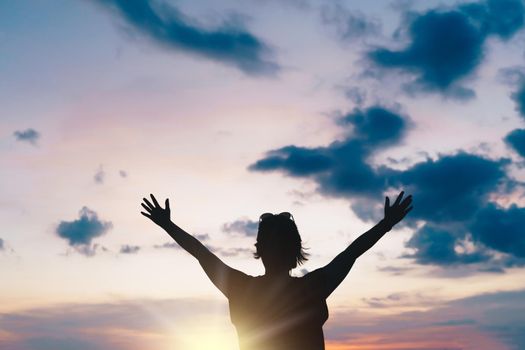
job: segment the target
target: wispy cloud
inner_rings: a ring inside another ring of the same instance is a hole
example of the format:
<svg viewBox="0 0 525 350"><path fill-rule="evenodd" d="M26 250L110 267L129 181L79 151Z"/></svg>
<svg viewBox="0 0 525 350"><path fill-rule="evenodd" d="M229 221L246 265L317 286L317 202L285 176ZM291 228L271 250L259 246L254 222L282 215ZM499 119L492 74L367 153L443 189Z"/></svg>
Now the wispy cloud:
<svg viewBox="0 0 525 350"><path fill-rule="evenodd" d="M126 244L121 246L120 251L121 254L135 254L139 252L141 248L140 246L134 245L130 245Z"/></svg>
<svg viewBox="0 0 525 350"><path fill-rule="evenodd" d="M247 219L240 219L232 222L223 224L222 229L225 232L231 234L238 233L250 237L256 237L258 230L258 222Z"/></svg>
<svg viewBox="0 0 525 350"><path fill-rule="evenodd" d="M344 42L352 42L358 39L364 38L368 36L381 34L381 22L375 18L371 18L360 12L347 9L342 3L324 3L320 8L321 17L323 24L334 28L340 40Z"/></svg>
<svg viewBox="0 0 525 350"><path fill-rule="evenodd" d="M227 303L206 299L176 299L174 300L139 300L101 304L70 304L4 314L0 314L2 322L2 337L0 337L0 348L12 350L41 350L45 349L62 350L78 349L83 350L99 350L114 349L118 350L163 349L169 344L175 348L184 349L189 348L189 338L196 336L196 330L190 327L198 321L201 326L219 330L223 332L234 331L227 325Z"/></svg>
<svg viewBox="0 0 525 350"><path fill-rule="evenodd" d="M167 49L185 52L233 66L250 75L275 75L280 69L279 65L272 60L272 51L266 43L248 31L237 21L233 23L224 23L221 27L214 29L207 29L183 14L174 5L165 2L161 3L149 0L137 0L133 1L121 0L93 0L109 9L120 17L132 29L145 37Z"/></svg>
<svg viewBox="0 0 525 350"><path fill-rule="evenodd" d="M17 141L24 142L26 142L34 146L37 146L37 142L40 138L40 136L41 136L39 132L31 128L24 130L18 130L13 133Z"/></svg>
<svg viewBox="0 0 525 350"><path fill-rule="evenodd" d="M188 338L192 338L193 347L201 345L210 338L209 331L228 335L231 348L235 342L235 334L229 320L226 300L219 301L206 299L175 299L171 300L135 300L101 304L71 304L0 314L2 325L1 349L15 350L74 349L104 350L109 348L118 350L163 349L168 344L178 349L188 349ZM408 304L421 307L420 311L401 312L387 315L372 310L353 309L334 310L324 328L328 349L378 349L389 350L412 349L430 350L441 349L473 349L484 350L507 349L519 350L525 346L525 291L520 291L496 292L436 303L436 299L408 293L391 294L383 298L376 298L379 303ZM203 328L207 333L203 335Z"/></svg>

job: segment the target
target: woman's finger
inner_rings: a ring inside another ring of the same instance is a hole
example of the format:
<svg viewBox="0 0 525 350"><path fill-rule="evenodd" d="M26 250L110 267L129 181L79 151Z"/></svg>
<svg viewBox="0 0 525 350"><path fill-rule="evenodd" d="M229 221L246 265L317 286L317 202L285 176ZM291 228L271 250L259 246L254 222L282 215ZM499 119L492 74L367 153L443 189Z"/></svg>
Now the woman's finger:
<svg viewBox="0 0 525 350"><path fill-rule="evenodd" d="M394 204L395 205L399 205L399 204L401 201L403 197L404 193L404 191L401 191L396 200Z"/></svg>
<svg viewBox="0 0 525 350"><path fill-rule="evenodd" d="M169 200L168 197L165 201L165 208L166 210L170 210Z"/></svg>
<svg viewBox="0 0 525 350"><path fill-rule="evenodd" d="M143 203L141 203L141 206L149 213L153 212L152 211L152 209L147 206Z"/></svg>
<svg viewBox="0 0 525 350"><path fill-rule="evenodd" d="M150 219L152 219L151 215L147 214L148 213L141 212L141 214Z"/></svg>
<svg viewBox="0 0 525 350"><path fill-rule="evenodd" d="M151 204L152 203L147 200L149 199L143 198L143 200L146 204L147 205L151 208L149 209L153 209L155 207Z"/></svg>
<svg viewBox="0 0 525 350"><path fill-rule="evenodd" d="M160 206L153 194L150 194L152 200L155 205L155 207L160 207Z"/></svg>

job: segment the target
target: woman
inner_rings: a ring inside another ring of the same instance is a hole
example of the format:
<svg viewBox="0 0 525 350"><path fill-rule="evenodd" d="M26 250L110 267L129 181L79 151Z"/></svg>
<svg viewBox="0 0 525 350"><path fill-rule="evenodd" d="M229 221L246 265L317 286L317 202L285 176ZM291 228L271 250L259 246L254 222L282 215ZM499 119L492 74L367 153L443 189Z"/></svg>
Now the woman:
<svg viewBox="0 0 525 350"><path fill-rule="evenodd" d="M359 237L328 264L299 278L290 276L290 271L306 259L297 227L290 213L273 214L267 213L260 215L255 257L261 259L265 268L265 275L255 277L247 275L228 266L209 250L199 241L172 222L170 216L169 199L165 200L165 208L161 207L155 197L151 195L151 203L146 197L141 205L147 212L140 212L165 230L178 244L197 259L212 283L229 299L230 317L237 330L241 350L324 350L324 340L322 326L328 317L326 299L336 289L346 276L357 258L369 249L396 224L402 220L411 209L412 196L404 197L402 191L391 206L388 196L385 198L384 219Z"/></svg>

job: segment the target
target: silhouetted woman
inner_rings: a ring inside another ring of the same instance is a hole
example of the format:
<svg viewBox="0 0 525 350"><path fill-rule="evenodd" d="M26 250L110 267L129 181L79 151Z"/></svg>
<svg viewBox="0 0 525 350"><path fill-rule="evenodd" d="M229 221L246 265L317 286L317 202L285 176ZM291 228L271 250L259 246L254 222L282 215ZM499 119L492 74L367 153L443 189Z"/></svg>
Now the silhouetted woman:
<svg viewBox="0 0 525 350"><path fill-rule="evenodd" d="M402 191L391 206L389 198L385 197L384 219L359 237L328 264L299 278L290 276L290 271L306 259L297 227L290 213L273 214L267 213L260 215L255 257L261 259L265 268L265 275L254 277L229 267L194 237L183 230L170 220L169 200L166 198L164 210L160 205L152 194L151 202L145 198L142 207L146 210L143 214L165 230L178 244L197 259L207 275L214 284L229 300L230 317L237 330L241 350L324 350L324 339L322 327L328 316L326 299L345 278L357 258L369 249L412 209L410 195L404 199Z"/></svg>

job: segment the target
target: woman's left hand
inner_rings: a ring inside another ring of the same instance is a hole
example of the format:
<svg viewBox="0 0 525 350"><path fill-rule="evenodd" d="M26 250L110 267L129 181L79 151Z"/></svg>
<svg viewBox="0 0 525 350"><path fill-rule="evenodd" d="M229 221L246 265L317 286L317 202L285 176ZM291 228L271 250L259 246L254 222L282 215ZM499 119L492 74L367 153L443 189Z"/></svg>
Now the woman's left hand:
<svg viewBox="0 0 525 350"><path fill-rule="evenodd" d="M391 226L393 226L400 222L412 209L412 196L410 195L403 199L404 191L401 191L394 203L390 206L390 200L388 196L385 199L384 216L384 220Z"/></svg>

